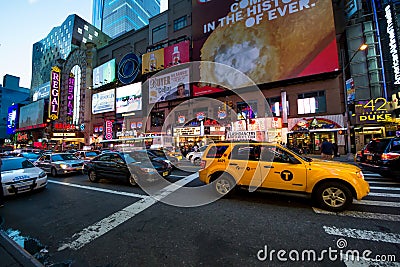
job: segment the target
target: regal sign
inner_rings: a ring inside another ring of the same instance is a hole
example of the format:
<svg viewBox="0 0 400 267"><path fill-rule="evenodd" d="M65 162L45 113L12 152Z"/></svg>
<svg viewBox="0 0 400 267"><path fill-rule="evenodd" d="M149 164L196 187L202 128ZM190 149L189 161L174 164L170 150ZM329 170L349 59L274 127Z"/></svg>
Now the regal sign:
<svg viewBox="0 0 400 267"><path fill-rule="evenodd" d="M60 70L57 66L53 66L55 67L52 67L50 83L50 95L49 114L49 118L52 120L57 120L59 116L58 117L59 111L59 103L60 83Z"/></svg>
<svg viewBox="0 0 400 267"><path fill-rule="evenodd" d="M74 87L75 81L74 74L70 73L69 75L68 84L68 88L67 105L67 116L71 117L73 116L74 94Z"/></svg>

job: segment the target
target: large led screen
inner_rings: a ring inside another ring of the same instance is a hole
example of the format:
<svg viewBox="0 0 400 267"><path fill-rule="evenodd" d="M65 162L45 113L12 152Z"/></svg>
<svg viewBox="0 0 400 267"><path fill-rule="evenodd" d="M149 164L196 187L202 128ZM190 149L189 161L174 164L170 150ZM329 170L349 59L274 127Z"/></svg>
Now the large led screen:
<svg viewBox="0 0 400 267"><path fill-rule="evenodd" d="M44 99L41 99L28 105L24 106L20 108L19 127L20 128L42 124L43 123L44 109Z"/></svg>
<svg viewBox="0 0 400 267"><path fill-rule="evenodd" d="M336 42L332 3L328 0L289 0L259 1L255 0L243 1L228 0L220 1L202 1L192 0L193 6L192 18L193 40L193 59L198 60L215 62L228 65L244 73L257 84L289 79L338 70L338 56ZM249 85L248 81L232 79L228 72L222 72L210 64L202 64L200 68L200 76L202 80L214 84L227 84L233 88Z"/></svg>
<svg viewBox="0 0 400 267"><path fill-rule="evenodd" d="M116 79L116 63L115 59L113 59L93 69L93 88L97 88L109 83L114 82Z"/></svg>
<svg viewBox="0 0 400 267"><path fill-rule="evenodd" d="M18 104L17 104L10 106L8 109L7 128L6 132L10 135L10 134L14 134L16 129L18 128Z"/></svg>
<svg viewBox="0 0 400 267"><path fill-rule="evenodd" d="M116 89L116 113L124 113L141 110L142 108L142 84L143 83L140 82L132 84L126 86L120 87Z"/></svg>
<svg viewBox="0 0 400 267"><path fill-rule="evenodd" d="M114 111L115 109L115 92L114 88L109 90L97 93L92 95L92 113L95 114Z"/></svg>
<svg viewBox="0 0 400 267"><path fill-rule="evenodd" d="M36 101L42 98L46 99L47 98L49 97L50 93L50 82L47 82L36 88L32 89L33 91L33 101Z"/></svg>

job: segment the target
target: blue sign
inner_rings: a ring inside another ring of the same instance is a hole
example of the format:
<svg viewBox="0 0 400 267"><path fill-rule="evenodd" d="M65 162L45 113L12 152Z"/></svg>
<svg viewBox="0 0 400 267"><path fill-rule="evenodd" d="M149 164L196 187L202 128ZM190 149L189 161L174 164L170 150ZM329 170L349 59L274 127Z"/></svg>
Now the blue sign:
<svg viewBox="0 0 400 267"><path fill-rule="evenodd" d="M8 109L7 128L7 134L14 134L16 129L18 128L18 123L19 117L18 119L19 113L18 108L18 104L17 104L10 106Z"/></svg>
<svg viewBox="0 0 400 267"><path fill-rule="evenodd" d="M141 60L137 55L132 53L127 53L121 60L118 65L118 79L124 84L129 84L133 82L136 78L138 75L141 68Z"/></svg>

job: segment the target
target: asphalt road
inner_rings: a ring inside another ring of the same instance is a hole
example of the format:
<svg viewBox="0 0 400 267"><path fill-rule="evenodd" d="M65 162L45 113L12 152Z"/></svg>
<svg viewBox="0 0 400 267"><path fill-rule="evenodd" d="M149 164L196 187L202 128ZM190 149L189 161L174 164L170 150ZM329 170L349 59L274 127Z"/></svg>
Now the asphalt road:
<svg viewBox="0 0 400 267"><path fill-rule="evenodd" d="M329 213L313 208L310 200L298 197L240 191L229 198L219 200L203 206L186 208L169 205L163 202L174 196L183 201L196 197L195 193L185 192L190 188L201 186L201 182L187 172L175 171L169 179L175 185L164 192L160 201L150 197L138 187L131 187L122 182L103 180L99 183L92 183L83 175L74 175L54 178L50 176L48 188L44 191L7 198L5 207L0 210L0 214L4 219L3 227L22 245L29 249L42 249L42 260L47 265L58 263L74 266L298 266L359 266L369 263L364 259L354 262L345 259L340 261L340 255L350 251L372 257L380 256L396 263L379 262L379 266L400 266L400 182L368 172L365 178L370 182L371 194L362 201L354 204L349 211L342 213Z"/></svg>

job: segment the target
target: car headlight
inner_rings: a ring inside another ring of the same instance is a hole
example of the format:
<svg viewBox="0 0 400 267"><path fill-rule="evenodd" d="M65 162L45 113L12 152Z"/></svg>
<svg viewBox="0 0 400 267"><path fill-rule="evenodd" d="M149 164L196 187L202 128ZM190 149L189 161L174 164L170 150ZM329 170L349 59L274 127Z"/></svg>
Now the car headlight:
<svg viewBox="0 0 400 267"><path fill-rule="evenodd" d="M141 172L142 171L146 173L150 173L154 172L154 169L150 168L141 168Z"/></svg>
<svg viewBox="0 0 400 267"><path fill-rule="evenodd" d="M364 175L362 171L358 171L360 172L356 172L357 177L361 179L364 179Z"/></svg>
<svg viewBox="0 0 400 267"><path fill-rule="evenodd" d="M63 170L64 169L68 168L68 165L66 164L60 164L60 166Z"/></svg>
<svg viewBox="0 0 400 267"><path fill-rule="evenodd" d="M42 178L46 176L46 174L43 170L41 173L40 171L39 178Z"/></svg>

